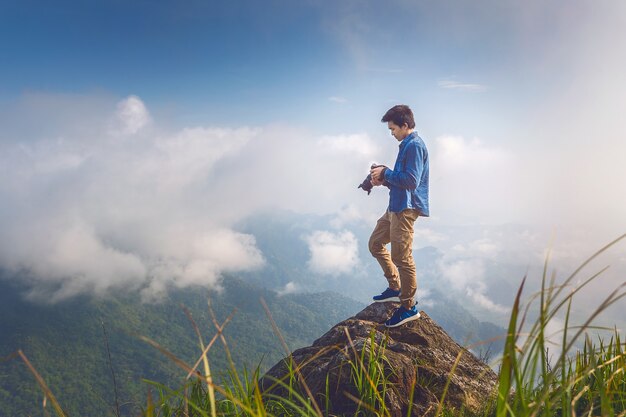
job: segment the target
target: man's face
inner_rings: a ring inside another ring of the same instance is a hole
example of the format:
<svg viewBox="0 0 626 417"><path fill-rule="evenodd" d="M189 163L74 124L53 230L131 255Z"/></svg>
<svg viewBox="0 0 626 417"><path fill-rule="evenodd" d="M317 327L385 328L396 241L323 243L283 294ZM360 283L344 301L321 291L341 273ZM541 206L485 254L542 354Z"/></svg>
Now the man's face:
<svg viewBox="0 0 626 417"><path fill-rule="evenodd" d="M388 121L388 127L392 136L398 140L398 141L402 141L405 137L409 135L411 131L411 130L406 123L401 127L397 125L392 121Z"/></svg>

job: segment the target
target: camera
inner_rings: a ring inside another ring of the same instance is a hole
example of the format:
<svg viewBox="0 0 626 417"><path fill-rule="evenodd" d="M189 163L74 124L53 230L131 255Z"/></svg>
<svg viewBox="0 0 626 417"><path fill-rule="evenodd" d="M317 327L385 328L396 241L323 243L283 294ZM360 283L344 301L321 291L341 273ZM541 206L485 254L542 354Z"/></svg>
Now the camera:
<svg viewBox="0 0 626 417"><path fill-rule="evenodd" d="M370 194L372 189L373 189L373 185L371 182L371 178L372 180L371 174L368 174L364 181L356 188L361 188L368 193L368 196ZM379 165L375 163L371 165L370 169L380 167L385 165Z"/></svg>

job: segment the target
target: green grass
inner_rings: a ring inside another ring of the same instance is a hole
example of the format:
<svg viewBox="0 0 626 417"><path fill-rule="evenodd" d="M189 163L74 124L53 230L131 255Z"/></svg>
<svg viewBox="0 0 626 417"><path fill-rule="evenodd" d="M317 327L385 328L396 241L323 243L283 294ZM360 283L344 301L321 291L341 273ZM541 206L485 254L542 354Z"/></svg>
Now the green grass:
<svg viewBox="0 0 626 417"><path fill-rule="evenodd" d="M575 286L571 285L583 268L599 255L625 237L623 235L597 252L561 283L557 285L555 275L548 276L549 255L543 270L541 290L523 306L522 300L525 278L521 283L513 304L493 402L487 403L479 415L485 417L520 417L553 416L564 417L593 416L626 417L626 348L616 328L608 340L598 337L593 341L588 334L590 330L597 330L593 323L605 310L626 296L626 283L613 290L580 326L569 325L574 296L599 277L604 269ZM212 417L221 416L254 417L277 416L328 416L333 405L329 403L328 387L324 403L316 403L301 374L299 366L292 362L289 350L272 318L268 308L264 305L273 328L287 355L288 373L285 379L273 381L285 395L262 393L259 384L260 372L258 367L251 372L239 369L232 359L227 342L222 333L230 318L219 325L209 306L216 333L207 344L190 315L190 320L198 338L199 358L195 364L187 364L150 339L143 338L181 368L185 374L185 382L175 389L153 381L146 381L152 388L142 412L143 417ZM389 382L390 371L385 358L386 341L377 344L373 332L359 352L351 342L351 353L346 359L357 396L352 396L357 406L356 416L389 416L384 399L388 390L393 388ZM228 373L217 377L211 373L209 354L211 347L218 342L222 343L231 364ZM57 416L66 416L43 379L20 351L20 357L29 367ZM558 348L546 333L548 322L559 317L565 318ZM449 417L474 416L463 408L456 410L445 406L442 398L436 415ZM553 364L549 351L556 348L559 353ZM537 317L533 322L526 322L531 315Z"/></svg>
<svg viewBox="0 0 626 417"><path fill-rule="evenodd" d="M346 335L350 343L353 357L347 361L350 368L352 382L358 394L358 398L354 397L353 400L357 403L358 407L355 414L366 416L388 415L389 411L385 402L387 391L391 388L389 382L389 373L392 372L385 356L385 351L388 340L386 338L380 343L376 342L374 330L370 334L370 338L366 340L359 355L347 329L345 329Z"/></svg>
<svg viewBox="0 0 626 417"><path fill-rule="evenodd" d="M595 345L586 335L589 330L596 329L592 323L600 314L626 296L625 283L613 290L580 326L569 326L574 296L601 275L606 268L586 279L578 286L571 285L582 269L598 256L626 236L622 235L590 257L561 284L557 285L554 273L548 281L548 255L544 268L541 291L533 297L524 310L520 304L524 283L520 286L512 309L500 370L496 411L496 417L515 416L622 416L626 414L626 381L624 366L625 347L616 329L608 344L601 339ZM560 353L555 363L550 363L548 355L551 335L545 334L548 323L560 315L564 316L564 325L559 345ZM538 303L538 319L526 326L525 320L530 309ZM585 338L583 351L572 352L581 339Z"/></svg>

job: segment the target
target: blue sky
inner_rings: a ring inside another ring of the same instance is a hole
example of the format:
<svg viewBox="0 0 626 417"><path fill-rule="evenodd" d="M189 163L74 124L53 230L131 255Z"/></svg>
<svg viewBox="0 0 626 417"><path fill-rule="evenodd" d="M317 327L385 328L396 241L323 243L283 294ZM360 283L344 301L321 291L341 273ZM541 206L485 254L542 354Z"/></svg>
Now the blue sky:
<svg viewBox="0 0 626 417"><path fill-rule="evenodd" d="M494 258L509 264L540 265L554 230L554 263L568 271L596 249L626 230L625 156L626 60L626 3L619 1L458 0L426 1L190 1L154 1L0 1L0 242L0 267L29 270L56 289L58 299L86 292L102 293L125 286L156 292L196 283L214 285L221 272L261 267L264 258L249 236L238 234L232 225L258 211L270 208L335 216L332 226L315 235L351 256L367 246L352 235L350 223L374 224L388 197L379 189L367 198L354 191L372 161L392 164L397 148L380 118L392 104L409 103L431 156L431 219L425 219L416 235L416 248L434 244L447 254L440 273L453 279L468 270L460 287L489 309L509 296L489 293L490 283L502 277L486 275L487 263ZM626 250L622 244L607 261L617 266L606 287L622 283L626 264ZM247 187L261 176L276 179L263 187ZM207 237L216 234L228 242L217 249ZM173 260L166 267L153 260L165 258Z"/></svg>
<svg viewBox="0 0 626 417"><path fill-rule="evenodd" d="M288 120L308 126L328 125L330 129L340 129L336 118L348 117L347 123L375 125L382 110L395 101L411 102L427 121L433 118L429 109L449 109L451 104L490 111L504 102L513 104L524 98L525 87L519 69L525 57L519 56L518 7L515 2L483 2L472 8L459 2L422 3L418 2L291 2L287 1L187 2L26 2L3 3L1 11L0 45L7 64L0 69L2 97L12 98L25 91L37 91L81 93L102 90L121 96L136 94L155 106L175 106L181 118L190 122L238 124L241 111L246 112L245 123L259 124ZM478 84L490 87L479 99L442 88L438 83L445 80L463 84ZM345 103L329 102L329 97L340 97ZM516 94L519 100L505 100L508 94ZM554 34L540 27L548 38Z"/></svg>
<svg viewBox="0 0 626 417"><path fill-rule="evenodd" d="M14 95L26 90L42 90L56 92L82 92L101 89L123 96L132 93L156 103L175 103L185 114L192 108L198 120L223 123L229 113L239 112L242 105L250 110L261 111L270 101L276 113L293 106L293 101L301 101L322 85L332 85L340 81L343 62L339 52L320 28L318 12L310 7L287 7L288 1L274 9L253 1L237 5L229 2L191 2L179 5L173 2L68 2L57 4L21 2L13 6L4 6L2 27L3 49L7 51L11 65L3 66L2 73L4 95ZM266 122L276 115L252 116L252 122ZM200 115L199 107L221 112ZM234 116L226 122L235 122Z"/></svg>

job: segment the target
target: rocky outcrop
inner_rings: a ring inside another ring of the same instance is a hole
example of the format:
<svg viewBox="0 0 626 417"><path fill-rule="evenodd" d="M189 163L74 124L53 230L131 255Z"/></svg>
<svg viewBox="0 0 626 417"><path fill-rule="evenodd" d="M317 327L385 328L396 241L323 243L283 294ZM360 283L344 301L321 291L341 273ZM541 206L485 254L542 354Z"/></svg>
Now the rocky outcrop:
<svg viewBox="0 0 626 417"><path fill-rule="evenodd" d="M286 380L290 366L297 367L298 371L292 380L304 380L299 385L301 392L306 395L307 390L315 398L323 413L333 415L352 415L359 409L375 408L378 412L385 406L384 414L395 417L406 416L410 407L412 416L425 416L434 415L447 385L444 403L447 408L465 408L478 413L490 400L496 384L496 374L470 352L451 339L440 326L421 311L421 318L396 328L388 329L383 324L398 305L394 303L376 303L367 307L355 316L336 325L310 346L294 351L291 357L283 360L270 369L260 382L263 391L286 396L285 388L275 383L276 379ZM362 398L362 392L372 387L376 386L376 391L365 404L358 404L357 398ZM387 383L381 384L383 372ZM358 385L369 384L359 390ZM384 405L379 401L384 398Z"/></svg>

